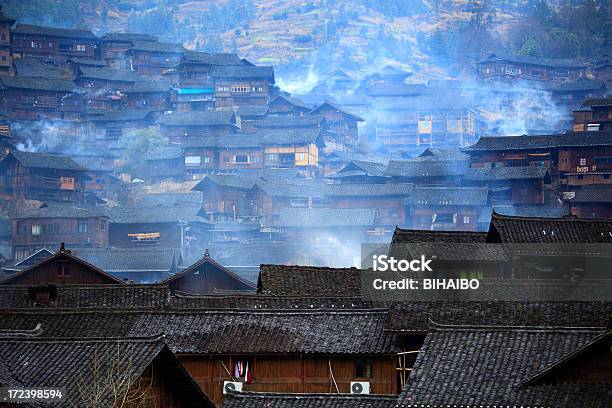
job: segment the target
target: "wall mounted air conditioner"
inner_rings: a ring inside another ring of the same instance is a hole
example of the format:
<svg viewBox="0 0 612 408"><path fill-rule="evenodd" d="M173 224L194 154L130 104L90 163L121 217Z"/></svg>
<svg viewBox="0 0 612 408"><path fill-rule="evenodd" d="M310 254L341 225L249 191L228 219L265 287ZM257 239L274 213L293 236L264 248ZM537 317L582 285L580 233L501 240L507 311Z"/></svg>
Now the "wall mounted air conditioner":
<svg viewBox="0 0 612 408"><path fill-rule="evenodd" d="M370 394L370 383L368 382L358 381L354 381L350 383L350 393L353 394Z"/></svg>
<svg viewBox="0 0 612 408"><path fill-rule="evenodd" d="M243 383L241 382L224 381L223 390L223 395L233 392L240 392L242 391Z"/></svg>

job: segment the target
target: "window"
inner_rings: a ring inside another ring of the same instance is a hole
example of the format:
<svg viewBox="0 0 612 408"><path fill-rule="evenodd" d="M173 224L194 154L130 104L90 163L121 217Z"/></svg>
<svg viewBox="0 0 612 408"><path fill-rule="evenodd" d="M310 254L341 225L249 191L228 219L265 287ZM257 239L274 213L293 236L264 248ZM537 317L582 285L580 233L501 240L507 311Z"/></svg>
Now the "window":
<svg viewBox="0 0 612 408"><path fill-rule="evenodd" d="M79 52L86 52L87 50L87 49L86 45L78 44L76 46L76 51Z"/></svg>
<svg viewBox="0 0 612 408"><path fill-rule="evenodd" d="M63 263L59 263L57 266L57 276L62 277L70 276L70 269L68 264Z"/></svg>
<svg viewBox="0 0 612 408"><path fill-rule="evenodd" d="M107 227L107 221L105 220L101 220L100 223L100 231L106 231Z"/></svg>
<svg viewBox="0 0 612 408"><path fill-rule="evenodd" d="M239 163L248 163L248 156L244 155L237 155L235 156L234 157L234 162Z"/></svg>
<svg viewBox="0 0 612 408"><path fill-rule="evenodd" d="M208 164L211 162L211 157L207 156L204 156L203 159L203 163Z"/></svg>
<svg viewBox="0 0 612 408"><path fill-rule="evenodd" d="M356 360L355 369L355 378L372 378L372 359L365 359L361 358Z"/></svg>
<svg viewBox="0 0 612 408"><path fill-rule="evenodd" d="M464 224L468 224L470 223L470 219L469 216L464 216L463 218L463 222Z"/></svg>
<svg viewBox="0 0 612 408"><path fill-rule="evenodd" d="M88 231L88 221L86 220L78 220L78 232L81 233L87 233Z"/></svg>
<svg viewBox="0 0 612 408"><path fill-rule="evenodd" d="M48 224L46 228L48 234L58 234L59 230L59 225L57 224Z"/></svg>
<svg viewBox="0 0 612 408"><path fill-rule="evenodd" d="M26 226L25 222L21 221L17 222L17 235L25 235L26 233Z"/></svg>
<svg viewBox="0 0 612 408"><path fill-rule="evenodd" d="M594 163L598 165L612 164L612 157L595 157L594 159Z"/></svg>
<svg viewBox="0 0 612 408"><path fill-rule="evenodd" d="M585 166L587 165L586 158L580 158L579 163L580 161L580 166Z"/></svg>
<svg viewBox="0 0 612 408"><path fill-rule="evenodd" d="M305 161L306 159L306 153L297 153L296 156L297 156L297 160L300 161Z"/></svg>
<svg viewBox="0 0 612 408"><path fill-rule="evenodd" d="M33 236L37 236L41 235L42 231L42 227L41 224L33 224L31 229L32 233Z"/></svg>
<svg viewBox="0 0 612 408"><path fill-rule="evenodd" d="M252 89L248 86L238 85L240 86L232 86L231 89L232 92L242 92L240 93L250 92L251 90Z"/></svg>
<svg viewBox="0 0 612 408"><path fill-rule="evenodd" d="M185 164L185 166L199 166L201 163L201 157L199 156L186 156L184 160Z"/></svg>
<svg viewBox="0 0 612 408"><path fill-rule="evenodd" d="M35 41L31 41L31 48L42 48L41 43Z"/></svg>

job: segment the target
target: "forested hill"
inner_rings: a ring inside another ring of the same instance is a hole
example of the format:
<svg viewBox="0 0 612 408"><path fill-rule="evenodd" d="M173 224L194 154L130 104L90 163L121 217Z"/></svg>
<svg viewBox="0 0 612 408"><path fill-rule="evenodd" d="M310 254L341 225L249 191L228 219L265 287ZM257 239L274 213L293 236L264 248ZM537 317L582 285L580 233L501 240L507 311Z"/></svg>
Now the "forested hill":
<svg viewBox="0 0 612 408"><path fill-rule="evenodd" d="M316 75L340 69L350 72L367 72L385 64L392 64L414 72L416 79L470 75L474 61L493 51L532 56L568 58L593 58L610 49L610 28L612 1L604 0L277 0L2 0L5 12L27 23L69 27L89 26L98 34L113 31L143 32L157 35L168 41L180 42L191 48L209 51L234 51L257 63L276 64L281 74L304 73L306 67Z"/></svg>

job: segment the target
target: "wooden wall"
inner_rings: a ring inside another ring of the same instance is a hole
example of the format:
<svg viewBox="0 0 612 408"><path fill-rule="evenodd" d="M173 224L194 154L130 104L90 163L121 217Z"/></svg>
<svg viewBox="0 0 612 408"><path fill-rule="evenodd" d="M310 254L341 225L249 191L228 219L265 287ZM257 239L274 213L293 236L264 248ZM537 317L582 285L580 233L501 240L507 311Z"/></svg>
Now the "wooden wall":
<svg viewBox="0 0 612 408"><path fill-rule="evenodd" d="M329 359L325 357L295 356L259 356L250 358L250 364L255 366L254 378L252 382L244 385L243 391L294 393L336 393L331 377L329 367L330 363L340 393L349 393L350 381L370 381L372 394L395 394L399 393L396 369L396 361L395 356L378 356L372 358L372 378L355 378L356 357L340 357L336 356ZM223 381L231 381L221 362L231 371L230 362L230 357L202 356L185 356L179 357L187 369L210 398L217 404L221 404L224 397L222 393ZM241 360L240 356L233 356L232 361Z"/></svg>
<svg viewBox="0 0 612 408"><path fill-rule="evenodd" d="M33 285L43 283L68 284L116 284L117 282L82 264L69 259L55 259L44 263L32 269L21 275L16 276L5 284L16 285ZM59 276L58 272L62 266L67 266L69 271L68 276Z"/></svg>

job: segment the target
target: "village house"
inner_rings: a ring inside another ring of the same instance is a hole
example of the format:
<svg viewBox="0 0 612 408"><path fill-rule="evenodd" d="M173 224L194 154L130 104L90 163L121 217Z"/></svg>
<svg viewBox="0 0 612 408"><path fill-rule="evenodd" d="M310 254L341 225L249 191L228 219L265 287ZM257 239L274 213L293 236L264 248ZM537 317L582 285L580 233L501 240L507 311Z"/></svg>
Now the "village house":
<svg viewBox="0 0 612 408"><path fill-rule="evenodd" d="M395 182L410 183L421 186L456 186L461 178L469 170L469 161L462 157L452 158L435 156L435 157L424 159L419 157L411 160L391 160L383 174Z"/></svg>
<svg viewBox="0 0 612 408"><path fill-rule="evenodd" d="M406 200L406 223L414 229L429 230L445 230L449 231L458 230L475 231L477 227L477 222L480 213L488 203L488 189L476 187L415 187Z"/></svg>
<svg viewBox="0 0 612 408"><path fill-rule="evenodd" d="M242 132L247 133L254 132L258 129L255 126L256 123L265 119L268 115L268 106L239 106L234 108L234 110L236 115L237 123L240 128Z"/></svg>
<svg viewBox="0 0 612 408"><path fill-rule="evenodd" d="M190 112L174 111L158 117L157 122L159 123L162 134L168 138L171 143L181 144L186 143L191 140L199 141L206 137L227 135L235 132L237 128L235 116L232 111L196 111Z"/></svg>
<svg viewBox="0 0 612 408"><path fill-rule="evenodd" d="M608 89L604 82L600 80L592 80L584 78L578 79L580 80L569 82L565 82L555 86L551 91L554 99L560 104L566 105L572 107L582 103L585 99L594 98L603 98L608 90Z"/></svg>
<svg viewBox="0 0 612 408"><path fill-rule="evenodd" d="M244 65L242 61L237 54L231 53L211 53L185 50L182 61L174 68L179 71L179 86L202 85L207 85L211 84L210 69L214 66L226 66L230 65L235 66Z"/></svg>
<svg viewBox="0 0 612 408"><path fill-rule="evenodd" d="M56 253L41 260L11 275L0 281L0 285L28 285L51 284L120 284L124 282L75 256L61 244L59 249ZM39 302L49 301L54 292L52 287L41 287L37 294Z"/></svg>
<svg viewBox="0 0 612 408"><path fill-rule="evenodd" d="M0 79L0 91L2 108L11 117L16 119L35 120L43 118L66 119L78 119L83 111L82 101L79 90L73 81L64 79L58 79L27 77L11 77L5 76Z"/></svg>
<svg viewBox="0 0 612 408"><path fill-rule="evenodd" d="M125 33L118 33L114 32L105 34L99 39L101 60L111 69L122 70L127 70L131 69L127 56L128 52L133 45L133 41L142 42L157 42L158 38L147 34Z"/></svg>
<svg viewBox="0 0 612 408"><path fill-rule="evenodd" d="M152 112L145 110L118 110L120 111L101 112L90 115L84 119L93 124L93 136L95 140L107 142L110 145L114 144L127 134L136 130L151 127L154 123Z"/></svg>
<svg viewBox="0 0 612 408"><path fill-rule="evenodd" d="M181 181L185 180L186 170L186 159L183 151L181 148L169 146L163 146L147 152L141 157L147 163L147 173L146 178L153 183L158 183L165 180Z"/></svg>
<svg viewBox="0 0 612 408"><path fill-rule="evenodd" d="M251 214L251 206L247 198L247 193L254 187L259 175L241 175L211 174L206 176L191 189L202 192L202 212L210 222L229 221L237 222L244 216Z"/></svg>
<svg viewBox="0 0 612 408"><path fill-rule="evenodd" d="M509 56L503 55L496 53L492 53L485 59L478 62L476 66L478 77L483 80L510 81L528 80L558 82L576 80L585 76L587 67L585 63L576 60L544 58Z"/></svg>
<svg viewBox="0 0 612 408"><path fill-rule="evenodd" d="M575 196L570 201L572 208L572 213L579 217L590 218L603 218L612 219L612 185L589 185L587 186L583 186L575 192Z"/></svg>
<svg viewBox="0 0 612 408"><path fill-rule="evenodd" d="M612 340L611 332L604 329L593 329L558 327L508 327L507 323L502 326L473 326L443 325L432 322L429 333L419 353L419 357L404 387L399 401L404 404L432 405L446 405L451 404L475 406L495 404L499 406L553 406L561 408L580 406L604 407L612 396L609 385L610 365L592 363L605 359ZM464 373L468 370L475 375L465 378ZM507 362L500 366L499 361Z"/></svg>
<svg viewBox="0 0 612 408"><path fill-rule="evenodd" d="M212 66L208 75L213 79L215 86L215 108L226 108L234 106L263 106L268 104L270 96L270 86L275 83L274 74L274 68L270 66L258 66L248 65L243 63L243 65L236 65Z"/></svg>
<svg viewBox="0 0 612 408"><path fill-rule="evenodd" d="M11 37L11 28L16 20L4 14L0 5L0 75L10 75L12 72Z"/></svg>
<svg viewBox="0 0 612 408"><path fill-rule="evenodd" d="M387 164L382 163L357 160L352 160L352 161L335 173L327 177L341 183L361 183L370 184L383 183L391 181L391 177L384 174L387 168Z"/></svg>
<svg viewBox="0 0 612 408"><path fill-rule="evenodd" d="M150 81L146 80L135 82L123 88L121 92L125 95L125 103L128 109L161 112L166 111L171 108L171 83L162 80Z"/></svg>
<svg viewBox="0 0 612 408"><path fill-rule="evenodd" d="M183 258L187 258L194 251L198 250L205 237L209 222L198 214L201 207L198 203L177 203L166 205L137 205L113 207L110 211L109 243L111 247L122 248L162 248L175 249Z"/></svg>
<svg viewBox="0 0 612 408"><path fill-rule="evenodd" d="M52 201L79 202L83 201L85 177L85 169L73 161L70 157L50 154L23 152L14 150L0 162L0 179L4 194L11 196L13 200L32 199L43 201L52 200Z"/></svg>
<svg viewBox="0 0 612 408"><path fill-rule="evenodd" d="M60 387L63 392L62 403L75 406L95 406L112 401L128 401L132 404L162 408L183 407L192 407L215 408L213 404L167 345L163 334L146 337L127 337L122 339L80 338L70 338L52 341L37 338L41 331L47 330L35 325L31 330L24 329L2 334L1 351L0 356L7 368L7 374L3 375L2 382L8 384L19 384L26 387L35 387L46 378L54 378L55 387ZM33 375L22 363L25 358L38 368ZM48 356L61 356L55 364L48 364ZM94 389L95 393L84 391Z"/></svg>
<svg viewBox="0 0 612 408"><path fill-rule="evenodd" d="M270 115L300 117L305 115L314 109L314 106L308 104L298 99L285 94L280 94L271 100L268 105Z"/></svg>
<svg viewBox="0 0 612 408"><path fill-rule="evenodd" d="M86 95L88 108L95 110L105 110L122 109L125 105L123 98L122 90L137 81L141 80L140 76L136 73L131 71L123 71L97 67L89 67L81 66L78 70L75 81L78 86L86 90Z"/></svg>
<svg viewBox="0 0 612 408"><path fill-rule="evenodd" d="M583 109L575 112L574 117L574 130L608 131L612 131L612 98L591 98L585 100L583 104Z"/></svg>
<svg viewBox="0 0 612 408"><path fill-rule="evenodd" d="M92 59L96 58L98 38L89 30L46 27L19 23L12 29L12 51L13 57L21 58L31 56L48 56L60 59L66 59L72 57L87 58Z"/></svg>
<svg viewBox="0 0 612 408"><path fill-rule="evenodd" d="M114 162L115 156L112 153L110 154L95 156L81 156L72 158L75 162L85 168L86 179L84 185L86 195L93 193L97 198L106 202L108 201L117 202L122 198L124 191L124 185L120 178L115 175Z"/></svg>
<svg viewBox="0 0 612 408"><path fill-rule="evenodd" d="M181 44L169 43L164 43L156 41L148 41L132 40L132 44L126 54L128 61L128 69L138 72L139 75L153 79L161 79L165 71L174 68L181 60L185 50Z"/></svg>
<svg viewBox="0 0 612 408"><path fill-rule="evenodd" d="M57 205L46 205L40 208L23 211L12 217L12 225L13 234L12 243L14 250L14 260L19 261L43 248L56 248L63 242L71 248L82 248L107 247L109 242L109 228L108 224L109 218L104 208L89 206Z"/></svg>
<svg viewBox="0 0 612 408"><path fill-rule="evenodd" d="M206 250L204 257L188 267L163 281L162 284L168 285L172 292L179 291L187 294L212 294L218 291L239 292L255 292L255 284L248 281L220 264L210 257L208 250Z"/></svg>
<svg viewBox="0 0 612 408"><path fill-rule="evenodd" d="M308 116L319 115L325 120L325 130L329 131L325 140L327 151L339 150L341 151L346 150L350 147L356 145L359 141L358 123L365 120L357 115L349 112L329 101L325 101L308 113Z"/></svg>
<svg viewBox="0 0 612 408"><path fill-rule="evenodd" d="M544 190L545 184L550 184L551 180L547 167L539 166L526 166L522 167L503 167L487 169L481 168L469 168L463 176L463 185L477 187L486 187L489 191L489 202L494 205L497 204L510 204L514 205L531 204L544 204L545 198Z"/></svg>

